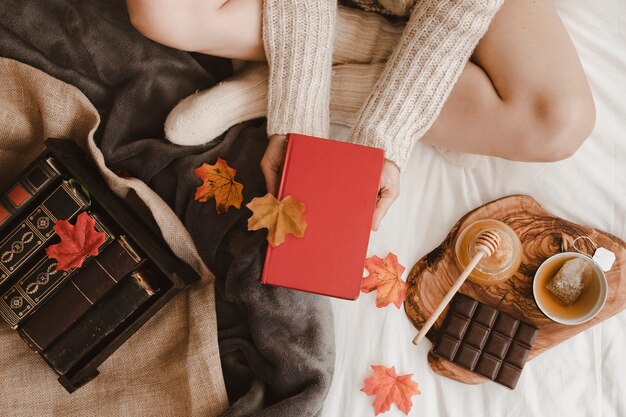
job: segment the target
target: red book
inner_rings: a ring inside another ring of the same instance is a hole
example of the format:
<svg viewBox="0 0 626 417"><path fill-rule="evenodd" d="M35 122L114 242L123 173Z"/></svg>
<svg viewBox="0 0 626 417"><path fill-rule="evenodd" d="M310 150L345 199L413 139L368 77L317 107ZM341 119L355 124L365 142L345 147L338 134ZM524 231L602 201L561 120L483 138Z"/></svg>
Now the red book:
<svg viewBox="0 0 626 417"><path fill-rule="evenodd" d="M382 150L374 148L296 134L289 134L287 148L279 194L279 200L289 195L305 204L304 216L308 226L302 239L287 234L285 242L277 247L268 246L262 278L263 283L346 299L356 299L359 294L375 205L377 196L384 155Z"/></svg>

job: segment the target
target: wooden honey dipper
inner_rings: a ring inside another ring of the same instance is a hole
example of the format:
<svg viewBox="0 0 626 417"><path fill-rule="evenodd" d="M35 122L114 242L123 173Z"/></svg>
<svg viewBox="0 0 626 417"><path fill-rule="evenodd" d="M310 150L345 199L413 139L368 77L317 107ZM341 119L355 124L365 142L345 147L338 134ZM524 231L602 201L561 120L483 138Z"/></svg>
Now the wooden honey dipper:
<svg viewBox="0 0 626 417"><path fill-rule="evenodd" d="M497 233L488 230L480 233L477 237L474 246L476 254L444 297L438 306L428 320L424 324L412 342L417 345L424 337L433 325L436 320L465 281L480 261L494 254L498 248L501 242L501 237Z"/></svg>

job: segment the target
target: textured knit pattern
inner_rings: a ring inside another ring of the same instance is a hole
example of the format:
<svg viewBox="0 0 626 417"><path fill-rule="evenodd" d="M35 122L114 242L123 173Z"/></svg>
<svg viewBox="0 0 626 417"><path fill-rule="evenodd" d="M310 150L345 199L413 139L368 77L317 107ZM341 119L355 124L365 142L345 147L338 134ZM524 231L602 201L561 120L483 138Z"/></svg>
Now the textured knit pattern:
<svg viewBox="0 0 626 417"><path fill-rule="evenodd" d="M354 8L340 6L338 7L333 58L333 64L371 64L387 62L402 35L406 22L402 21L392 22L379 14L363 12Z"/></svg>
<svg viewBox="0 0 626 417"><path fill-rule="evenodd" d="M352 142L385 149L386 158L392 161L402 170L405 166L415 142L423 136L436 119L469 58L504 0L420 0L413 5L409 20L377 84L361 110L350 138ZM328 103L326 83L329 79L326 72L317 69L327 69L330 62L327 49L314 44L321 39L320 32L312 29L334 21L314 12L335 4L332 0L312 0L305 2L286 1L274 4L278 0L266 0L264 26L277 25L271 28L264 27L264 40L270 68L270 98L268 104L268 112L272 127L281 124L281 132L271 128L269 133L302 132L302 121L313 115L326 124L328 108L320 109ZM375 3L396 16L411 3L382 0L375 2L356 0L362 8ZM296 113L282 111L287 103L297 103L303 107ZM303 73L302 64L316 71L306 71L313 78L291 75ZM294 66L294 71L286 71L290 63ZM311 85L324 85L319 89L311 89ZM303 91L315 91L315 94L303 95ZM282 37L268 35L282 32ZM316 112L307 113L309 108L315 108ZM278 51L282 51L285 56L278 57ZM303 19L307 21L293 25Z"/></svg>
<svg viewBox="0 0 626 417"><path fill-rule="evenodd" d="M478 42L484 34L503 0L422 0L416 4L399 43L389 60L386 68L362 110L351 136L350 141L384 149L387 159L391 160L402 170L405 166L415 142L423 136L437 118L452 89Z"/></svg>
<svg viewBox="0 0 626 417"><path fill-rule="evenodd" d="M332 70L332 58L337 7L336 0L316 0L312 1L288 0L265 0L263 18L263 40L267 58L270 68L270 87L268 97L268 135L294 132L309 135L327 137L330 128L329 115L330 86Z"/></svg>

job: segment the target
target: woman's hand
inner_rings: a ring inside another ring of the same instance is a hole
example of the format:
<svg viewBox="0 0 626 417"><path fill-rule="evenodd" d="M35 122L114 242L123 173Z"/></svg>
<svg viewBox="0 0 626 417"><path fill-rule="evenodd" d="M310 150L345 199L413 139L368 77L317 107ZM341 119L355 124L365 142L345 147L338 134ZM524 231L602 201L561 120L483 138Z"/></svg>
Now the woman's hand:
<svg viewBox="0 0 626 417"><path fill-rule="evenodd" d="M377 231L383 218L390 207L399 195L400 187L400 172L397 166L389 160L385 160L382 170L377 202L373 217L372 230ZM283 135L274 135L270 137L268 145L260 164L265 178L267 191L276 197L280 181L280 176L285 157L287 138Z"/></svg>
<svg viewBox="0 0 626 417"><path fill-rule="evenodd" d="M388 210L399 195L400 191L400 170L394 163L388 160L385 160L382 170L377 201L374 213L372 225L372 230L377 231L383 218L386 214Z"/></svg>
<svg viewBox="0 0 626 417"><path fill-rule="evenodd" d="M270 137L269 142L263 157L260 163L263 174L265 178L267 191L271 194L277 197L278 189L280 182L280 176L285 157L287 137L283 135L274 135Z"/></svg>

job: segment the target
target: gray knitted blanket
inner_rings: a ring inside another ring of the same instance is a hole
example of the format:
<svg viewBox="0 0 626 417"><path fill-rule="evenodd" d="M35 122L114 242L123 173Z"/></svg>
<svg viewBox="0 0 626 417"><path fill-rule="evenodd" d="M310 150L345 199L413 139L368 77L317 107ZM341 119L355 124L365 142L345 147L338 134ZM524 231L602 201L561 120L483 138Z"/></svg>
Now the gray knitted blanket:
<svg viewBox="0 0 626 417"><path fill-rule="evenodd" d="M202 258L216 276L219 339L222 367L231 404L225 416L311 416L319 414L331 381L334 362L334 345L330 304L322 297L261 285L259 279L265 252L265 233L247 231L246 220L250 213L244 208L217 215L214 205L194 201L194 192L199 183L192 170L204 162L214 163L218 156L237 169L237 179L244 184L244 204L266 192L259 164L266 142L263 120L237 126L203 146L180 147L163 140L163 120L177 102L195 91L207 88L228 74L231 63L215 59L195 58L189 54L160 46L140 36L130 25L122 0L96 0L82 1L60 0L0 0L0 55L26 63L79 88L98 109L103 121L96 138L110 168L145 181L170 205L191 233Z"/></svg>

